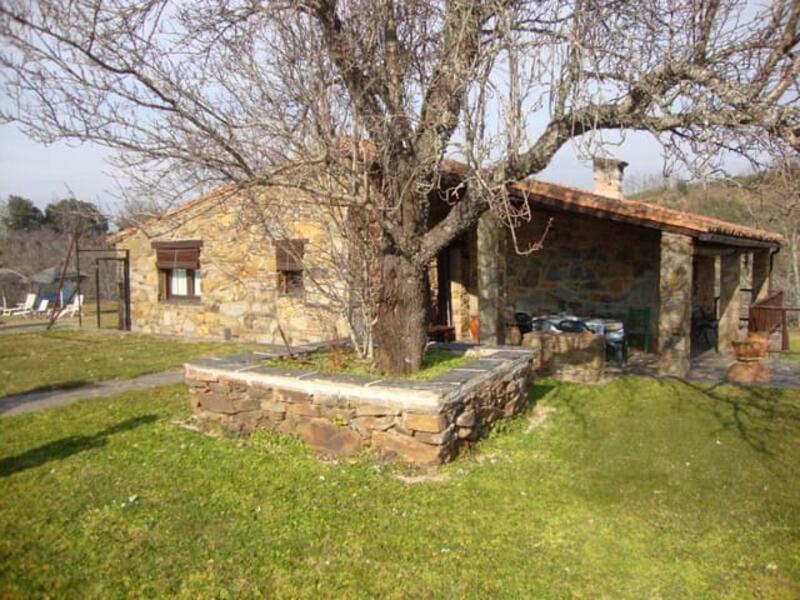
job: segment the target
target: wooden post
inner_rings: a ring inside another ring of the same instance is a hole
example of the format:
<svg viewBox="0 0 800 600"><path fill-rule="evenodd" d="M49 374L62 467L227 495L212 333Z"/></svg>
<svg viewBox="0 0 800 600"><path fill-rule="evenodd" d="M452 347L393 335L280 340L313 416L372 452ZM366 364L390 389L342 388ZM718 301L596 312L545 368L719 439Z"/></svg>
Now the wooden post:
<svg viewBox="0 0 800 600"><path fill-rule="evenodd" d="M99 289L100 291L100 267L99 269L100 260L96 258L95 269L95 276L96 288L95 292L96 298L96 314L97 330L101 329L101 313L100 308L101 306Z"/></svg>
<svg viewBox="0 0 800 600"><path fill-rule="evenodd" d="M788 323L787 314L787 310L782 310L781 313L782 317L781 321L782 335L782 352L788 352L790 348L789 341Z"/></svg>
<svg viewBox="0 0 800 600"><path fill-rule="evenodd" d="M77 247L77 234L74 234L69 246L67 255L65 258L61 273L57 294L62 294L66 272L69 264L73 248L73 246ZM56 308L54 304L48 324L46 328L47 330L51 329L59 312Z"/></svg>
<svg viewBox="0 0 800 600"><path fill-rule="evenodd" d="M80 258L79 237L76 229L75 238L75 249L76 271L76 291L74 295L77 294L78 302L78 308L79 328L82 328L82 312L81 291L81 283Z"/></svg>

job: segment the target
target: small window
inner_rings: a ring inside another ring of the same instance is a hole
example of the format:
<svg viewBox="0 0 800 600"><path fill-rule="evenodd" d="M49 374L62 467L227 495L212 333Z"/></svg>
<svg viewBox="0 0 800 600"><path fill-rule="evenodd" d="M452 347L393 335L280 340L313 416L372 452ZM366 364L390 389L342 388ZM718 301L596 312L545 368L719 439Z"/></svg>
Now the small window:
<svg viewBox="0 0 800 600"><path fill-rule="evenodd" d="M199 301L201 294L201 274L199 257L203 242L195 240L188 241L154 242L152 247L156 249L157 259L157 267L159 271L159 288L158 293L160 301Z"/></svg>
<svg viewBox="0 0 800 600"><path fill-rule="evenodd" d="M303 294L304 288L304 256L306 239L295 239L293 240L280 240L275 242L276 254L276 266L278 274L278 290L280 295L291 296L298 296Z"/></svg>
<svg viewBox="0 0 800 600"><path fill-rule="evenodd" d="M162 269L167 284L164 287L166 291L166 296L161 300L180 299L199 299L201 295L200 292L200 286L199 271L188 269Z"/></svg>

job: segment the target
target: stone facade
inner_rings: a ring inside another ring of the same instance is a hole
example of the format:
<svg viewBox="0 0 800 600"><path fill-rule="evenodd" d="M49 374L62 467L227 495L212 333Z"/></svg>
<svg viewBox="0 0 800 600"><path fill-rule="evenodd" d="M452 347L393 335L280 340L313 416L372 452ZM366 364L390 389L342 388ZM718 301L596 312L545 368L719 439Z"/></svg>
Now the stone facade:
<svg viewBox="0 0 800 600"><path fill-rule="evenodd" d="M347 324L332 310L322 289L310 284L310 277L324 284L337 285L329 275L331 248L337 241L328 227L328 219L316 209L313 202L302 200L300 192L273 188L256 199L234 196L215 201L205 202L157 221L147 228L126 236L117 242L117 248L130 251L132 322L134 331L217 339L229 338L262 343L281 343L280 325L291 344L328 340L347 334ZM159 276L152 241L200 240L203 244L200 256L202 298L192 303L159 300ZM280 294L275 246L270 237L276 235L276 215L280 215L281 236L307 240L304 258L306 283L301 295Z"/></svg>
<svg viewBox="0 0 800 600"><path fill-rule="evenodd" d="M560 380L584 383L597 383L603 379L605 372L605 341L602 336L589 333L569 333L529 332L522 337L522 345L536 350L536 358L534 362L534 369L537 374L552 376Z"/></svg>
<svg viewBox="0 0 800 600"><path fill-rule="evenodd" d="M529 254L518 254L509 240L505 240L502 261L491 261L498 271L495 279L505 282L505 314L520 311L538 315L568 311L576 314L614 316L624 320L630 308L649 308L651 316L651 332L656 332L659 304L658 290L660 246L660 231L576 214L536 210L533 223L520 227L517 232L518 246L522 251L541 239L548 221L553 220L542 250ZM476 240L468 237L463 243L451 250L451 272L454 278L452 289L455 327L457 339L469 339L469 318L477 313L478 275L468 267L479 261Z"/></svg>
<svg viewBox="0 0 800 600"><path fill-rule="evenodd" d="M418 382L331 375L257 366L258 355L199 361L186 366L186 378L191 390L192 405L198 417L220 422L239 431L249 432L259 428L297 435L318 452L331 455L352 455L369 446L384 455L422 466L436 465L450 460L488 431L496 421L516 414L525 407L535 353L527 349L483 348L473 362L426 382Z"/></svg>

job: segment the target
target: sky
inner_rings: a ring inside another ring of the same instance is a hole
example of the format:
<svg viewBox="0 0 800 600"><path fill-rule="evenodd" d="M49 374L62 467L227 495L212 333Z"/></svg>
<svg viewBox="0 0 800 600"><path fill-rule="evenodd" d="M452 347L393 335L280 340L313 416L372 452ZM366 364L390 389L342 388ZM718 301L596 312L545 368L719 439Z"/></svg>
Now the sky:
<svg viewBox="0 0 800 600"><path fill-rule="evenodd" d="M0 199L6 199L9 194L21 195L31 200L42 209L49 203L71 195L82 200L92 202L109 215L115 214L117 207L115 196L116 183L113 177L113 169L107 162L109 155L105 149L91 144L75 145L62 142L46 145L29 138L14 124L0 125ZM647 133L629 133L622 145L610 147L609 155L630 163L625 173L626 179L661 174L663 166L661 146ZM546 170L535 176L539 179L585 189L592 188L592 161L579 159L575 146L567 144L559 152ZM744 171L747 165L728 160L725 168L734 173Z"/></svg>
<svg viewBox="0 0 800 600"><path fill-rule="evenodd" d="M105 212L112 214L116 211L114 191L116 187L112 168L107 162L108 154L105 149L91 145L70 145L63 143L44 145L28 137L13 124L0 125L0 199L5 199L10 193L30 198L39 208L44 208L48 203L70 195L95 204ZM630 163L624 176L629 180L660 174L663 168L662 149L653 137L645 133L629 133L622 145L610 147L608 155ZM592 188L592 168L590 160L579 158L575 146L567 144L560 150L546 170L535 176L539 179L586 189ZM749 167L742 159L724 158L724 168L730 173L742 173ZM543 130L547 117L545 110L533 118L533 129ZM746 14L769 3L755 0L747 4ZM8 99L0 89L0 103L8 103Z"/></svg>
<svg viewBox="0 0 800 600"><path fill-rule="evenodd" d="M115 187L115 182L109 174L111 168L106 164L107 154L102 148L86 144L75 146L59 143L44 145L28 137L14 124L0 125L0 198L5 200L10 193L28 198L41 208L52 202L73 195L77 198L94 203L103 210L113 209L113 200L110 193Z"/></svg>
<svg viewBox="0 0 800 600"><path fill-rule="evenodd" d="M108 154L105 149L89 144L77 145L58 143L44 145L28 137L13 124L0 125L0 198L5 199L11 193L31 199L41 209L51 202L72 194L79 199L95 203L105 211L113 211L115 182L112 176L113 170L107 162ZM623 146L613 149L614 156L631 163L626 175L660 173L662 166L660 147L645 134L638 134L630 137ZM562 149L548 168L538 178L588 189L592 186L591 163L579 161L573 148L568 146Z"/></svg>

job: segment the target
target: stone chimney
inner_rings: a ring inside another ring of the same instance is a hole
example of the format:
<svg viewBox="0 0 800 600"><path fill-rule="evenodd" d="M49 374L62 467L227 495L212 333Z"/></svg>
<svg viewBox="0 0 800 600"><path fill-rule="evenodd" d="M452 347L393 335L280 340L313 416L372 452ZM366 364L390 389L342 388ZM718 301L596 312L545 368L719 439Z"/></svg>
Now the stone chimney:
<svg viewBox="0 0 800 600"><path fill-rule="evenodd" d="M594 157L593 162L594 171L593 190L595 194L601 195L614 198L622 198L623 176L624 169L628 166L627 162L610 158Z"/></svg>

